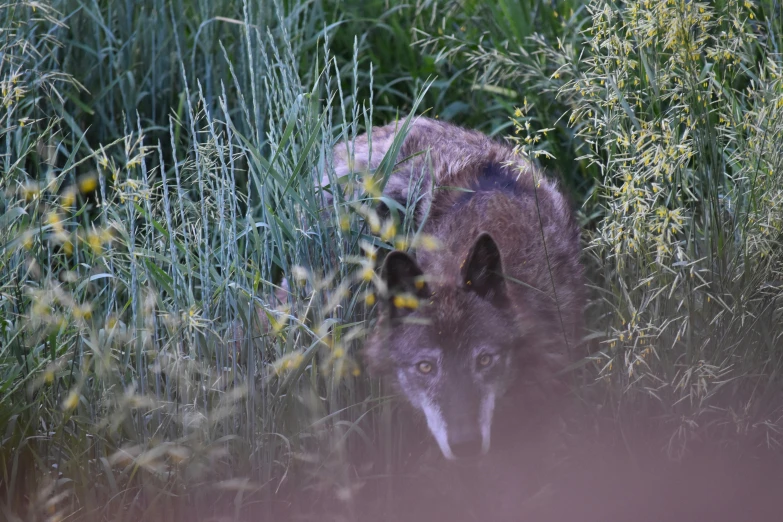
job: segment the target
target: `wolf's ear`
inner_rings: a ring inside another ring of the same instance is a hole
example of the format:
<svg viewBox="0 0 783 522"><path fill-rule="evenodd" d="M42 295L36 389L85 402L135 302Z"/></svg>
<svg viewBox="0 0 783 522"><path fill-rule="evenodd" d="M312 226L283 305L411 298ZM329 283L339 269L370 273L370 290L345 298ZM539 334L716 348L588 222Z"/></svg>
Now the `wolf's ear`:
<svg viewBox="0 0 783 522"><path fill-rule="evenodd" d="M472 247L462 268L462 281L464 289L471 291L499 306L505 306L508 302L506 286L502 272L502 264L500 251L495 241L489 233L484 232L479 235Z"/></svg>
<svg viewBox="0 0 783 522"><path fill-rule="evenodd" d="M388 297L392 305L391 309L415 309L418 304L407 299L413 297L424 300L430 296L430 291L425 281L423 272L413 258L401 251L393 251L387 255L382 268L382 278L387 287Z"/></svg>

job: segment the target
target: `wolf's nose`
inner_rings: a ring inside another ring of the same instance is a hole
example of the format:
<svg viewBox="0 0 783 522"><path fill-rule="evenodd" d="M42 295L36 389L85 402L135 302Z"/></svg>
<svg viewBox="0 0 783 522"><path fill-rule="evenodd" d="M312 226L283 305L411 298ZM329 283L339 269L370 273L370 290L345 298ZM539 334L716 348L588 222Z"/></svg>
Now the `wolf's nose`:
<svg viewBox="0 0 783 522"><path fill-rule="evenodd" d="M450 442L450 446L453 454L458 458L467 458L476 457L481 454L482 446L481 438L472 438L464 440Z"/></svg>

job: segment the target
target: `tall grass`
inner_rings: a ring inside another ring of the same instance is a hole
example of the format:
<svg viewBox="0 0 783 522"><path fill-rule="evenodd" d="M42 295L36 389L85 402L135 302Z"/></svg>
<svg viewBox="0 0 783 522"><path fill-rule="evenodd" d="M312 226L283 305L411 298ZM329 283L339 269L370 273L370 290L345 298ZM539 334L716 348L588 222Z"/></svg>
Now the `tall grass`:
<svg viewBox="0 0 783 522"><path fill-rule="evenodd" d="M385 3L255 2L152 0L141 2L60 0L46 4L17 0L0 7L0 84L4 112L0 113L0 430L0 514L10 520L233 519L280 516L362 518L362 501L396 502L387 480L411 464L410 423L400 421L389 392L363 374L358 354L374 305L379 251L410 244L409 223L382 219L373 211L377 189L359 176L331 180L332 203L322 199L314 180L331 170L331 147L399 114L423 112L515 138L519 150L563 176L581 205L593 299L588 313L592 350L579 394L589 413L625 435L651 427L670 454L681 457L697 439L775 449L780 445L781 297L781 103L780 14L767 3L630 2L490 3L427 2L386 8Z"/></svg>
<svg viewBox="0 0 783 522"><path fill-rule="evenodd" d="M752 2L727 2L721 5L680 2L619 8L603 3L591 4L590 58L578 64L575 52L562 62L563 84L560 91L574 108L570 120L581 121L579 132L593 146L588 159L601 165L605 178L595 197L605 215L591 239L591 253L605 269L599 280L610 319L602 353L604 373L614 369L616 401L628 412L652 411L663 416L670 427L669 452L679 455L696 439L726 443L749 442L754 446L778 449L782 417L779 373L781 368L780 282L781 198L781 108L780 55L774 51L775 26L757 22L763 11Z"/></svg>
<svg viewBox="0 0 783 522"><path fill-rule="evenodd" d="M372 122L372 104L361 105L356 90L373 73L360 71L354 54L352 77L341 77L341 65L330 52L329 33L316 30L317 5L257 9L254 4L78 3L66 1L47 6L21 1L3 7L3 120L2 266L2 328L3 514L31 520L69 517L118 520L163 517L266 515L302 509L324 497L342 499L349 514L355 479L345 454L375 453L376 431L391 431L389 402L375 382L363 379L355 353L372 298L370 278L378 243L385 241L365 231L362 216L374 216L370 199L335 199L335 212L324 214L313 175L329 169L331 145ZM290 495L310 491L295 505ZM280 286L286 273L291 288ZM90 61L95 67L76 71Z"/></svg>
<svg viewBox="0 0 783 522"><path fill-rule="evenodd" d="M493 102L482 111L480 122L468 121L470 125L498 137L513 134L514 124L510 117L518 108L525 107L527 121L537 123L539 129L549 129L542 142L551 152L549 156L537 155L537 161L549 171L560 178L575 201L582 202L601 172L593 165L576 159L581 155L582 140L562 116L570 108L552 89L549 76L554 71L552 62L540 49L559 41L571 43L582 40L580 34L588 20L586 16L586 0L550 2L520 2L513 0L500 0L496 2L462 2L451 0L439 0L432 9L431 23L420 23L413 29L418 48L434 57L436 64L449 63L453 71L452 81L469 80L471 91Z"/></svg>

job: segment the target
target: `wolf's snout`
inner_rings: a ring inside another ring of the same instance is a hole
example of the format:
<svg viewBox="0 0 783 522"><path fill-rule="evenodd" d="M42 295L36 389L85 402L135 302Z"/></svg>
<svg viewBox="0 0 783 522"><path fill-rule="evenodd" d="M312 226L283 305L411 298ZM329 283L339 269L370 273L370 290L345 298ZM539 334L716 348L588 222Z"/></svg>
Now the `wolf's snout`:
<svg viewBox="0 0 783 522"><path fill-rule="evenodd" d="M482 452L483 445L481 436L479 432L475 431L467 436L459 437L449 437L449 445L454 456L458 458L470 458L479 456Z"/></svg>
<svg viewBox="0 0 783 522"><path fill-rule="evenodd" d="M453 455L457 458L470 458L477 457L483 453L484 444L482 431L478 422L476 422L478 416L476 411L472 408L465 408L457 413L451 411L452 415L447 422L448 428L448 435L447 439Z"/></svg>

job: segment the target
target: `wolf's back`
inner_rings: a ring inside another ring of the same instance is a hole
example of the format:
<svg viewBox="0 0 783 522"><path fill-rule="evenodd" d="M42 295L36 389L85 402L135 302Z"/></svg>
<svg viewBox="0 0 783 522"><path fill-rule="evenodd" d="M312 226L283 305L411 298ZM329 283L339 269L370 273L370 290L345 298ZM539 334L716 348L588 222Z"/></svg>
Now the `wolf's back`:
<svg viewBox="0 0 783 522"><path fill-rule="evenodd" d="M383 193L402 204L408 202L410 189L419 185L425 189L434 181L434 185L444 187L467 188L481 175L480 168L488 162L501 164L512 163L530 173L517 181L521 184L528 184L528 180L532 180L533 167L528 161L515 155L512 149L491 139L482 133L424 117L412 118L409 130L403 141L397 160L397 165L385 186ZM371 133L364 134L351 141L343 141L334 148L334 171L338 179L352 172L373 172L379 167L387 151L391 148L395 138L403 126L402 120L382 126L373 128ZM431 195L424 190L419 199L418 207L422 213L431 202ZM322 179L323 186L329 184L329 179L325 174ZM550 189L548 181L543 190Z"/></svg>

